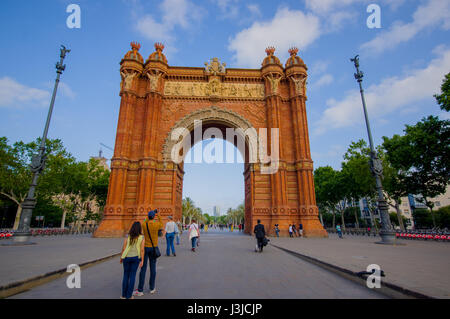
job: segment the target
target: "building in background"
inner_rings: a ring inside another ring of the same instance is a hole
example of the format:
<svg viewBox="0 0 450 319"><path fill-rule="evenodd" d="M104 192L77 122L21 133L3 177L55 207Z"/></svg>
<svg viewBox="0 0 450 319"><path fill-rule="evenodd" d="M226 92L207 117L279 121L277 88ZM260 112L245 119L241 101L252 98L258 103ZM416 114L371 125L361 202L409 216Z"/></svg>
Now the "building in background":
<svg viewBox="0 0 450 319"><path fill-rule="evenodd" d="M93 159L100 161L99 162L99 166L101 166L110 171L110 168L107 163L108 159L102 156L102 152L100 149L99 154L100 155L96 157L94 156L90 158Z"/></svg>
<svg viewBox="0 0 450 319"><path fill-rule="evenodd" d="M216 206L214 206L213 209L213 214L215 218L216 216L216 218L220 216L220 207Z"/></svg>
<svg viewBox="0 0 450 319"><path fill-rule="evenodd" d="M410 195L401 198L400 210L402 215L406 218L406 223L405 227L408 229L414 228L414 222L412 212L416 209L429 209L425 204L421 202L421 195L416 195L408 194ZM431 200L434 202L434 206L433 210L437 210L442 207L449 206L450 204L450 185L448 185L445 193L437 196ZM361 217L367 220L371 219L367 199L362 199L359 203L361 213ZM374 219L377 218L380 222L380 216L377 209L373 215ZM396 213L396 209L389 205L389 213Z"/></svg>

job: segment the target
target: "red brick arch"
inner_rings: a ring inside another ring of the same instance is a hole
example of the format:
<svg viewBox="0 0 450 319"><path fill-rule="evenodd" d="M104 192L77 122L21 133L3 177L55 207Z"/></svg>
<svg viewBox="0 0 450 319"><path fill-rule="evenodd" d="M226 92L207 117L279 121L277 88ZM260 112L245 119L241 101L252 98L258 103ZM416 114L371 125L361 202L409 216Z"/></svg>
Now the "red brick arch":
<svg viewBox="0 0 450 319"><path fill-rule="evenodd" d="M111 174L107 201L102 222L94 235L98 237L122 237L134 220L143 220L149 210L157 208L163 217L173 215L176 219L181 217L183 174L183 163L174 162L170 155L176 141L172 141L170 137L174 129L183 127L192 132L194 120L202 120L206 127L253 129L258 133L260 128L267 128L270 142L270 128L279 128L278 170L272 174L264 174L259 163L250 163L247 156L255 144L246 143L244 178L245 182L245 215L246 231L250 231L258 218L272 231L275 224L279 224L283 234L287 234L287 228L290 223L303 224L305 236L327 236L318 219L318 211L315 201L312 160L310 155L306 108L306 66L293 49L285 68L274 55L274 48L268 50L261 69L228 69L215 58L204 68L182 67L170 67L162 52L163 46L157 43L155 52L151 54L145 63L136 46L121 61L121 101L114 153L111 163Z"/></svg>

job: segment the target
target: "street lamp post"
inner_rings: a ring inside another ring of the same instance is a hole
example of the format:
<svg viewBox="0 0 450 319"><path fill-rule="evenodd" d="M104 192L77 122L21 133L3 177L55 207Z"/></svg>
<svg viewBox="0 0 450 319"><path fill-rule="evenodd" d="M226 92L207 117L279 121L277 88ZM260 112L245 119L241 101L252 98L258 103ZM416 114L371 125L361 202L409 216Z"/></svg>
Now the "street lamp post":
<svg viewBox="0 0 450 319"><path fill-rule="evenodd" d="M370 166L372 173L375 177L377 194L378 194L378 207L381 219L381 225L380 236L382 240L379 244L388 244L390 245L395 244L395 233L392 227L388 211L388 206L384 196L381 179L382 175L382 161L377 157L377 153L375 152L366 106L364 92L362 85L363 72L359 70L359 57L357 54L353 59L349 59L354 63L357 72L354 74L355 78L359 84L365 119L369 139L370 149Z"/></svg>
<svg viewBox="0 0 450 319"><path fill-rule="evenodd" d="M61 44L60 55L60 61L56 63L56 71L57 75L48 114L38 154L33 156L30 166L30 169L33 174L32 181L27 196L22 204L22 212L20 218L19 226L13 237L14 243L23 244L30 244L29 239L31 235L30 228L32 214L36 204L35 192L39 176L44 168L46 158L45 147L50 121L54 105L57 89L59 82L60 76L65 69L65 65L63 63L66 53L71 52L62 45Z"/></svg>

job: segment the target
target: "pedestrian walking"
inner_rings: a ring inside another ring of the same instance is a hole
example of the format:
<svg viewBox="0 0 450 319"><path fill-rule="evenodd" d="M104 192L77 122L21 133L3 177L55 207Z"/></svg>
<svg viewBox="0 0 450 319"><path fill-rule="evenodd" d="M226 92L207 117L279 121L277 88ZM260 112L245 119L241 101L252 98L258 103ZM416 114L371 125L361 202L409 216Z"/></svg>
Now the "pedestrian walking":
<svg viewBox="0 0 450 319"><path fill-rule="evenodd" d="M166 224L165 230L166 234L166 244L167 242L166 251L166 256L170 256L170 252L172 249L173 256L176 256L174 245L175 234L177 226L173 220L173 216L168 216L169 221Z"/></svg>
<svg viewBox="0 0 450 319"><path fill-rule="evenodd" d="M239 226L239 232L241 232L242 226L242 224L239 224L238 228Z"/></svg>
<svg viewBox="0 0 450 319"><path fill-rule="evenodd" d="M298 229L299 233L299 236L302 237L303 235L303 226L301 222L299 225L299 231Z"/></svg>
<svg viewBox="0 0 450 319"><path fill-rule="evenodd" d="M176 235L176 244L179 245L180 245L180 237L183 231L183 227L180 221L178 220L176 223L177 227L175 235Z"/></svg>
<svg viewBox="0 0 450 319"><path fill-rule="evenodd" d="M292 228L293 234L296 236L294 237L298 237L297 230L295 224L292 224Z"/></svg>
<svg viewBox="0 0 450 319"><path fill-rule="evenodd" d="M342 238L342 232L340 224L339 223L336 227L337 232L339 236L339 238L343 239Z"/></svg>
<svg viewBox="0 0 450 319"><path fill-rule="evenodd" d="M259 248L259 252L262 253L263 249L265 235L265 231L264 226L258 218L257 222L257 226L256 224L254 228L254 233L257 241L255 251L256 253Z"/></svg>
<svg viewBox="0 0 450 319"><path fill-rule="evenodd" d="M156 291L155 283L156 285L156 269L157 259L161 254L158 247L158 231L163 228L163 224L157 210L153 210L148 213L148 217L144 222L142 226L145 239L144 252L144 256L143 265L140 271L138 288L133 294L136 296L143 296L143 291L145 278L147 265L147 261L149 263L150 273L149 286L151 295L152 293L153 295Z"/></svg>
<svg viewBox="0 0 450 319"><path fill-rule="evenodd" d="M135 283L136 275L138 267L143 267L144 245L144 236L142 236L142 228L140 222L134 222L129 231L128 236L124 241L121 254L120 263L122 263L124 271L122 283L122 292L121 299L133 299L133 291Z"/></svg>
<svg viewBox="0 0 450 319"><path fill-rule="evenodd" d="M279 225L277 224L275 224L275 232L277 237L279 237L279 231L280 233Z"/></svg>
<svg viewBox="0 0 450 319"><path fill-rule="evenodd" d="M195 252L195 249L198 245L197 241L198 242L200 235L199 227L194 218L189 228L189 238L191 242L192 246L192 251Z"/></svg>
<svg viewBox="0 0 450 319"><path fill-rule="evenodd" d="M291 224L289 224L289 229L288 227L289 235L292 239L293 235L293 229Z"/></svg>

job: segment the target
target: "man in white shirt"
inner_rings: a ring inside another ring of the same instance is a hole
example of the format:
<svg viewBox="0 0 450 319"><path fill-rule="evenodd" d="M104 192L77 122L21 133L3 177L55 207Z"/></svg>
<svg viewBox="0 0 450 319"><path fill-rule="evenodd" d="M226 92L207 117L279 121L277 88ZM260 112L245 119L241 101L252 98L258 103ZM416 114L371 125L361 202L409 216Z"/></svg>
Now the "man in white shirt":
<svg viewBox="0 0 450 319"><path fill-rule="evenodd" d="M166 251L166 256L170 256L170 250L172 250L173 256L176 256L174 245L175 232L177 227L174 221L172 216L168 216L169 221L167 222L165 227L166 237L167 246Z"/></svg>

